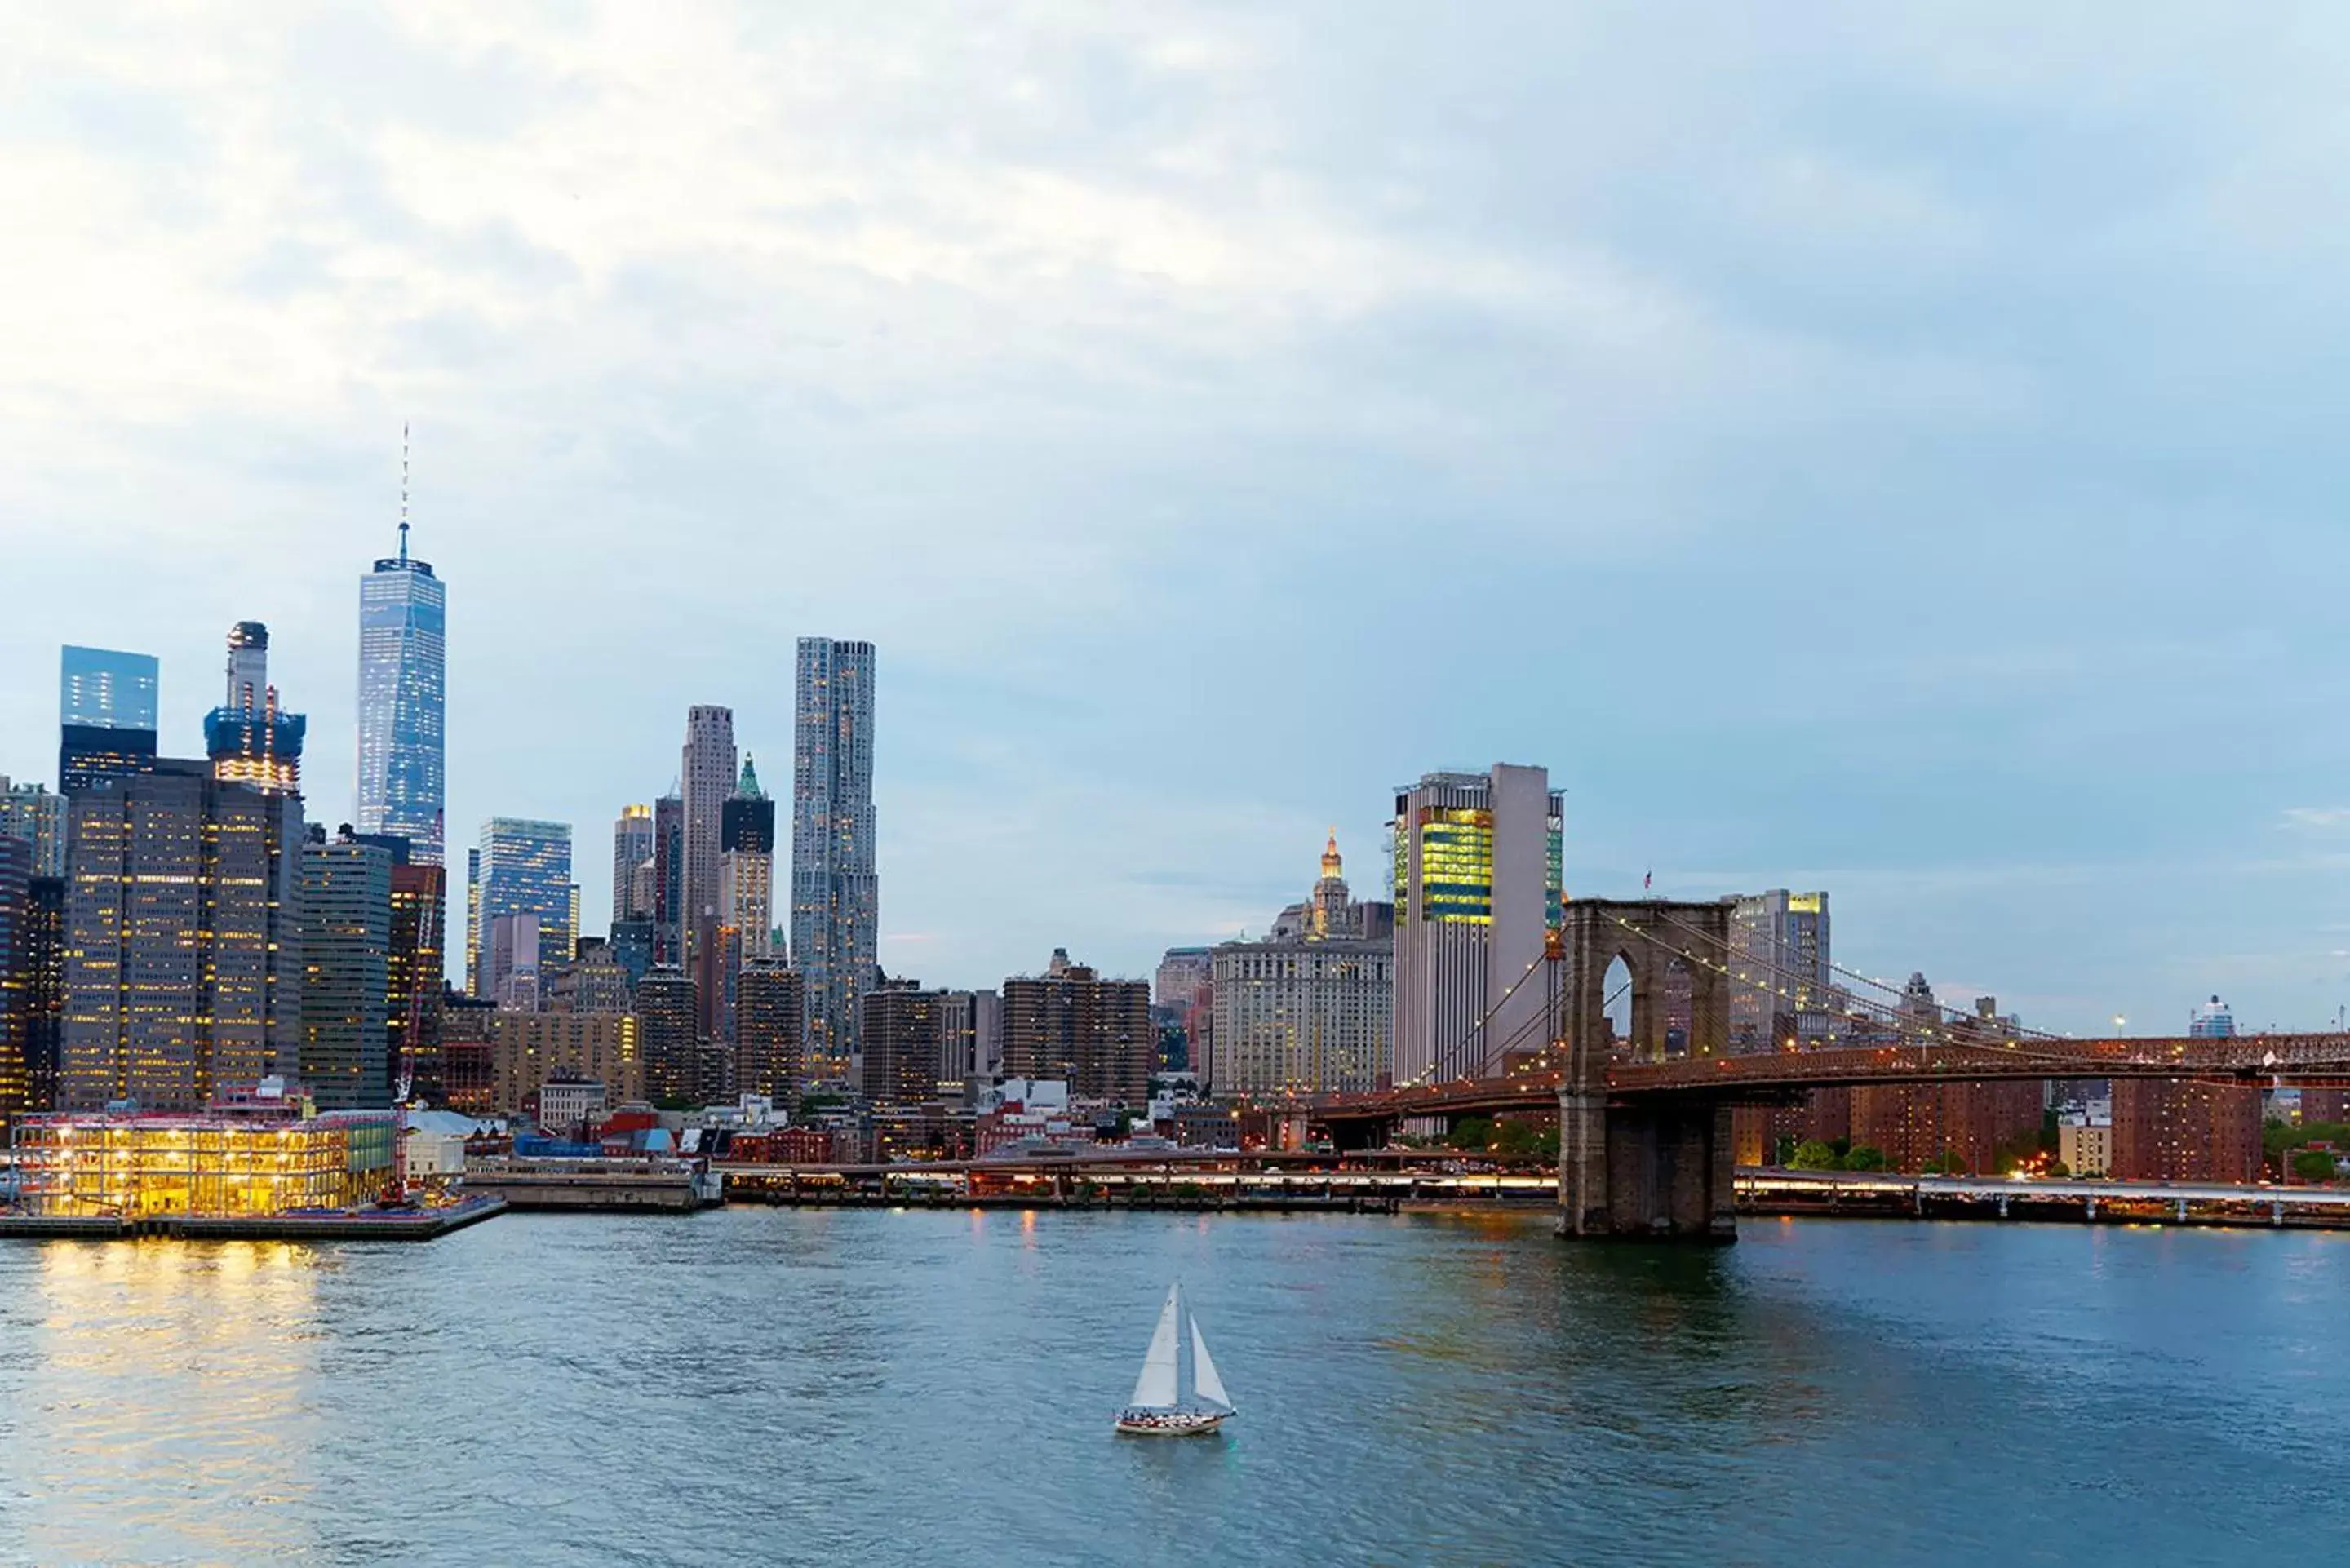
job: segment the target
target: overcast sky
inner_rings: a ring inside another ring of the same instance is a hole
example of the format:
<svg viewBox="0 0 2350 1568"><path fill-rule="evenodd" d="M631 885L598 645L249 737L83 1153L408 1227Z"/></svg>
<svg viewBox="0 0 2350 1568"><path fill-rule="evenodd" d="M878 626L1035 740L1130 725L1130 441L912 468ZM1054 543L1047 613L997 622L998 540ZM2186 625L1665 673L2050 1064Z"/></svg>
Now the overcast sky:
<svg viewBox="0 0 2350 1568"><path fill-rule="evenodd" d="M392 6L11 6L0 20L0 772L55 782L57 645L82 641L161 655L166 749L196 752L232 620L268 622L276 683L310 719L309 815L350 816L358 577L395 543L401 422L414 425L413 543L449 582L451 858L491 813L573 821L590 931L606 923L611 818L671 784L690 702L726 702L770 784L787 784L794 639L812 633L876 641L883 962L932 982L990 983L1066 948L1115 971L1146 972L1162 948L1258 929L1306 889L1333 823L1360 896L1375 892L1391 786L1432 767L1541 762L1567 793L1569 892L1704 897L1779 884L1831 890L1839 960L1896 979L1919 968L1954 1002L1988 990L2043 1028L2179 1028L2200 994L2223 992L2245 1025L2316 1026L2350 998L2350 735L2345 732L2345 169L2350 169L2350 18L2338 7L1812 6L866 5L407 4Z"/></svg>

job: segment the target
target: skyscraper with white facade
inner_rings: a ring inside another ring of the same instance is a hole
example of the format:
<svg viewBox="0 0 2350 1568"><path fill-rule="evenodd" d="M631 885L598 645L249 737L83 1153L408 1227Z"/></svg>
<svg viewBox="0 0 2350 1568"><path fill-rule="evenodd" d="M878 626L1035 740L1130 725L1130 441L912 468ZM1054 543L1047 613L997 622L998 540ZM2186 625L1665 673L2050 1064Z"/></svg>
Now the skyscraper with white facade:
<svg viewBox="0 0 2350 1568"><path fill-rule="evenodd" d="M1546 992L1538 976L1519 983L1544 957L1547 932L1561 921L1564 796L1549 788L1545 768L1503 763L1483 774L1433 773L1397 791L1392 822L1395 893L1393 1080L1399 1085L1497 1073L1506 1054L1546 1047Z"/></svg>
<svg viewBox="0 0 2350 1568"><path fill-rule="evenodd" d="M878 883L872 780L876 659L872 643L813 638L798 641L795 748L790 940L792 959L806 979L808 1014L807 1057L810 1075L839 1076L858 1047L862 997L878 974Z"/></svg>
<svg viewBox="0 0 2350 1568"><path fill-rule="evenodd" d="M429 564L409 556L403 458L403 496L398 555L378 559L361 583L355 821L360 833L405 836L412 864L441 865L444 856L445 586Z"/></svg>

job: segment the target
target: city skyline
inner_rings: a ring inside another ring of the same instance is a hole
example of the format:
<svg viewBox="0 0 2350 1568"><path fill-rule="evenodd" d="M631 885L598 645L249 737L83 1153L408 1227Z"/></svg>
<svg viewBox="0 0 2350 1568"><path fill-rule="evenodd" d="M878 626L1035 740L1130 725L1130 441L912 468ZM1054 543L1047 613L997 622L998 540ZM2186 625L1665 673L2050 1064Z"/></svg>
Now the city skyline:
<svg viewBox="0 0 2350 1568"><path fill-rule="evenodd" d="M1695 56L1666 29L1535 5L1454 27L1402 11L1351 29L1187 9L1159 37L1110 16L1065 16L1048 46L962 57L914 20L840 18L824 36L849 109L793 73L803 33L720 7L672 50L645 51L616 22L473 35L402 12L310 17L239 42L229 78L182 74L207 36L192 20L109 38L60 14L18 24L26 91L0 165L46 218L5 313L21 461L0 476L15 614L1 628L0 772L53 782L55 649L75 642L161 656L163 755L196 756L223 625L267 621L280 683L311 720L310 819L336 825L354 794L352 578L395 548L400 424L412 421L414 548L451 584L447 822L556 818L586 836L667 785L686 708L726 703L747 747L782 757L792 639L834 629L871 639L890 662L887 751L877 780L886 967L942 982L983 981L1065 942L1118 972L1262 922L1328 824L1371 846L1395 781L1503 759L1545 764L1570 799L1570 892L1833 890L1844 961L2083 1031L2229 994L2251 1027L2329 1022L2350 992L2334 882L2350 856L2350 743L2328 722L2343 653L2324 587L2350 561L2324 462L2330 214L2289 201L2331 102L2296 65L2307 37L2154 29L2117 54L2106 30L1852 11L1724 24ZM392 60L399 90L349 90L349 59ZM602 853L581 856L586 907L608 908Z"/></svg>

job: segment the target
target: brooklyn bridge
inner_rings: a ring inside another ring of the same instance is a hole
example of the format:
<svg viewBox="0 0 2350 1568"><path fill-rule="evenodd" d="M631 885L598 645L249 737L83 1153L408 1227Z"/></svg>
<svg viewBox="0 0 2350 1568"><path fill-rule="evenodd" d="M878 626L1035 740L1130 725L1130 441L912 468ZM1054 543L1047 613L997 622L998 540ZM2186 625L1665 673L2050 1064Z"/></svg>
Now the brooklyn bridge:
<svg viewBox="0 0 2350 1568"><path fill-rule="evenodd" d="M1721 903L1570 899L1544 955L1490 1006L1453 1061L1456 1069L1368 1093L1301 1097L1269 1104L1323 1131L1341 1147L1377 1147L1405 1124L1555 1109L1560 1133L1558 1231L1564 1236L1730 1241L1735 1237L1731 1116L1736 1106L1789 1105L1814 1089L2029 1080L2144 1078L2313 1085L2350 1084L2350 1033L2084 1040L2019 1029L1991 1019L1866 996L1866 989L1891 990L1853 974L1860 992L1848 1001L1869 1042L1804 1048L1791 1039L1733 1054L1729 1025L1732 991L1745 985L1784 996L1797 977L1775 973L1733 949L1730 908ZM1494 1024L1518 992L1534 986L1542 1005L1517 1009L1525 1021L1505 1032ZM1619 1034L1609 1022L1611 972L1628 999L1629 1028Z"/></svg>

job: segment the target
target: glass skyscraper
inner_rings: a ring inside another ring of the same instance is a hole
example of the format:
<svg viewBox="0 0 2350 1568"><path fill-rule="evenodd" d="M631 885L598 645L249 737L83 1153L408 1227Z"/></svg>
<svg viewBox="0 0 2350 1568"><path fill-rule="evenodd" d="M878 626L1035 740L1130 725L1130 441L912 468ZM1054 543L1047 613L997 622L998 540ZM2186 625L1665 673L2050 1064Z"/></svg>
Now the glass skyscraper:
<svg viewBox="0 0 2350 1568"><path fill-rule="evenodd" d="M489 935L500 918L525 915L536 917L540 972L548 973L572 958L571 828L568 824L536 820L492 817L482 826L479 848L469 863L473 881L467 899L473 925L469 945L469 988L475 996L488 996Z"/></svg>
<svg viewBox="0 0 2350 1568"><path fill-rule="evenodd" d="M794 781L790 956L805 976L807 1012L806 1062L812 1077L838 1077L858 1048L862 998L878 974L878 889L872 784L876 650L871 643L816 639L798 641Z"/></svg>
<svg viewBox="0 0 2350 1568"><path fill-rule="evenodd" d="M399 555L378 560L360 584L360 642L358 706L359 748L355 818L361 833L399 835L409 839L413 864L442 865L444 855L445 586L429 564L409 556L407 522L402 517Z"/></svg>
<svg viewBox="0 0 2350 1568"><path fill-rule="evenodd" d="M151 655L67 645L61 649L59 789L64 791L86 788L92 780L151 771L157 753L159 661Z"/></svg>

